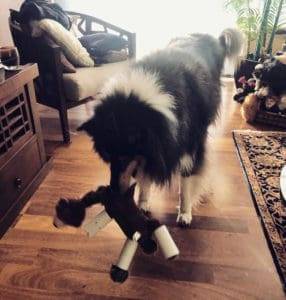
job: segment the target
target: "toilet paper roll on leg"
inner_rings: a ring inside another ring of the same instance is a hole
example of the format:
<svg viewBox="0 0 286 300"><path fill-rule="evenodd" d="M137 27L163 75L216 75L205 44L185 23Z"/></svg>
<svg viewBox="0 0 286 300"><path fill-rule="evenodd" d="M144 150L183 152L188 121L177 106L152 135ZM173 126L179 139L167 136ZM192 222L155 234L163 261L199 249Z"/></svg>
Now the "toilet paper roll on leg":
<svg viewBox="0 0 286 300"><path fill-rule="evenodd" d="M132 262L138 247L138 242L137 242L140 237L140 233L136 232L133 237L133 240L129 239L126 240L120 254L118 261L116 265L112 265L110 272L110 275L113 281L116 282L123 283L128 277L129 273L128 271L130 266Z"/></svg>
<svg viewBox="0 0 286 300"><path fill-rule="evenodd" d="M169 232L166 226L165 225L161 225L156 229L154 231L154 236L165 258L166 259L170 260L176 258L179 254L179 250L176 245Z"/></svg>
<svg viewBox="0 0 286 300"><path fill-rule="evenodd" d="M141 235L137 231L133 236L133 240L128 239L126 240L119 257L117 264L112 266L110 273L112 280L116 282L123 283L127 279L129 274L128 270L132 262L138 247L138 241ZM179 255L179 251L166 226L165 225L161 225L155 229L153 233L156 240L165 258L166 259L170 260L175 258Z"/></svg>

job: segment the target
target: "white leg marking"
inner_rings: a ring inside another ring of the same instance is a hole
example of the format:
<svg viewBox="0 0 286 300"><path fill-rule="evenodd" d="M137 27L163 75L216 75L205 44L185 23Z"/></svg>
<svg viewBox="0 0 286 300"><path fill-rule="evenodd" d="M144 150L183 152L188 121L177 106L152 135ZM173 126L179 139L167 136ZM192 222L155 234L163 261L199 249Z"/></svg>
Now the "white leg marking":
<svg viewBox="0 0 286 300"><path fill-rule="evenodd" d="M185 154L181 157L180 162L180 171L184 173L187 173L191 171L193 167L193 159L189 154Z"/></svg>
<svg viewBox="0 0 286 300"><path fill-rule="evenodd" d="M192 208L200 203L200 198L202 194L206 191L206 186L205 186L207 178L207 169L205 165L198 174L187 177L182 177L182 175L180 179L181 189L180 202L180 206L177 219L177 223L183 227L189 227L192 220Z"/></svg>
<svg viewBox="0 0 286 300"><path fill-rule="evenodd" d="M138 170L138 173L136 177L136 180L139 186L139 193L138 206L142 209L147 212L150 211L150 205L149 201L151 188L151 183L150 179L145 176L141 170Z"/></svg>

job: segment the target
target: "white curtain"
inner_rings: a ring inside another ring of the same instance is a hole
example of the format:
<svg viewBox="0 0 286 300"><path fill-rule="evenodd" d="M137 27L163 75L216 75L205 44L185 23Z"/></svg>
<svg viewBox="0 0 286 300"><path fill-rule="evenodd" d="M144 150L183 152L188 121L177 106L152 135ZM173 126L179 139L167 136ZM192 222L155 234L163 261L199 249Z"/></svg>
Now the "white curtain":
<svg viewBox="0 0 286 300"><path fill-rule="evenodd" d="M137 57L139 58L151 51L165 46L172 37L184 35L190 33L199 32L208 33L217 37L224 28L235 25L235 18L233 14L226 12L223 5L224 0L133 0L103 0L99 1L83 0L55 0L65 8L63 9L81 12L96 16L131 31L136 32L137 36Z"/></svg>

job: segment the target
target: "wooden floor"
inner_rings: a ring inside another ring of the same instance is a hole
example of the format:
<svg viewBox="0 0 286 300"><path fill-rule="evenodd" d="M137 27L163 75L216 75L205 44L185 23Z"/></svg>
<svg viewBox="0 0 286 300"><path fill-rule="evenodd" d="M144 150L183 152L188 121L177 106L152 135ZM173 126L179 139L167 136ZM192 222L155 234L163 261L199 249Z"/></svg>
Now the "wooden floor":
<svg viewBox="0 0 286 300"><path fill-rule="evenodd" d="M108 169L93 152L91 143L85 135L76 135L75 128L92 113L92 104L71 110L69 115L73 133L71 146L63 146L55 141L60 138L57 116L52 110L41 107L42 124L48 152L54 154L54 167L13 226L0 241L0 299L153 299L285 299L284 294L245 181L236 153L231 134L232 129L251 128L244 123L239 114L239 105L232 101L233 86L230 80L224 82L223 94L224 102L216 128L212 128L210 136L212 171L210 178L214 187L213 192L203 199L205 203L194 212L194 218L191 229L183 230L176 227L175 222L178 197L178 188L176 181L169 190L154 190L152 207L155 214L168 225L181 253L177 260L169 262L163 260L159 253L154 257L145 256L138 252L128 281L122 285L114 284L109 277L110 265L115 262L125 238L113 222L92 239L88 239L82 231L71 228L56 230L51 223L55 204L60 196L77 197L98 185L108 183L109 173Z"/></svg>

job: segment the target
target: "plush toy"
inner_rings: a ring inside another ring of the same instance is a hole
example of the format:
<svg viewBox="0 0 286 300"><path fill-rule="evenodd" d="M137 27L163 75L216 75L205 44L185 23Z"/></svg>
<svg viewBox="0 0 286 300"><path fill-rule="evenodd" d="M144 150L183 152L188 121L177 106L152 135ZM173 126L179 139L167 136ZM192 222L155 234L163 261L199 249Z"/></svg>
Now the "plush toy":
<svg viewBox="0 0 286 300"><path fill-rule="evenodd" d="M241 112L242 116L247 122L251 122L254 121L256 115L260 107L260 101L256 94L255 93L251 93L245 97L245 99L241 107Z"/></svg>
<svg viewBox="0 0 286 300"><path fill-rule="evenodd" d="M285 94L281 96L278 106L280 110L280 111L284 111L285 115L286 113L286 94Z"/></svg>
<svg viewBox="0 0 286 300"><path fill-rule="evenodd" d="M256 65L253 74L256 80L260 81L259 88L263 86L268 87L273 95L280 97L286 92L285 82L286 70L286 53L285 55L271 57L271 58L267 59L260 64Z"/></svg>
<svg viewBox="0 0 286 300"><path fill-rule="evenodd" d="M233 98L236 101L240 103L242 103L247 95L254 92L255 88L256 82L254 78L249 78L251 79L246 80L245 76L242 77L238 79L239 83L243 86L242 87L237 89L236 93Z"/></svg>
<svg viewBox="0 0 286 300"><path fill-rule="evenodd" d="M252 93L248 94L249 88L244 78L241 78L241 82L246 89L235 95L237 101L242 102L241 113L244 119L248 122L253 122L259 110L279 114L286 114L286 88L285 84L286 68L286 55L285 53L279 56L270 57L266 57L255 66L253 73L254 79L253 83L256 82L255 89ZM243 102L242 97L247 94Z"/></svg>
<svg viewBox="0 0 286 300"><path fill-rule="evenodd" d="M54 219L54 225L58 227L65 224L78 227L82 224L85 217L85 209L90 206L99 203L103 205L105 209L100 213L89 223L84 225L84 229L88 232L89 236L95 235L98 231L106 226L113 218L125 234L127 239L122 250L117 264L113 265L111 269L111 278L117 282L124 282L128 277L128 270L131 263L136 252L138 244L146 254L150 254L156 251L157 245L153 238L153 235L159 245L166 259L173 259L179 254L179 250L172 239L166 227L139 209L135 203L134 198L134 193L135 185L132 185L124 194L118 191L114 192L110 186L99 187L97 191L87 193L80 201L69 199L61 199L56 206L56 215Z"/></svg>

